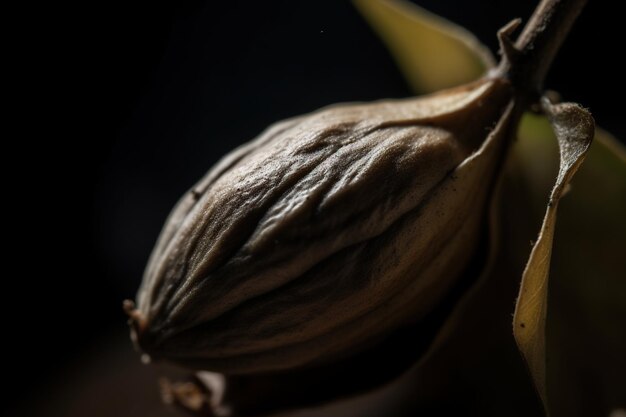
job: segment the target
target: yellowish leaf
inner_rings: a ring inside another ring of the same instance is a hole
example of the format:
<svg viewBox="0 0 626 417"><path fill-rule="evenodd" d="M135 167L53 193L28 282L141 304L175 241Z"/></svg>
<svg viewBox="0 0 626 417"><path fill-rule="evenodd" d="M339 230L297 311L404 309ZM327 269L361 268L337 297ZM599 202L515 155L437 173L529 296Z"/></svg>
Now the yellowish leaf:
<svg viewBox="0 0 626 417"><path fill-rule="evenodd" d="M407 1L395 0L353 0L355 5L381 37L388 47L415 92L425 93L455 86L477 79L493 66L495 62L489 50L478 41L475 36L466 30Z"/></svg>
<svg viewBox="0 0 626 417"><path fill-rule="evenodd" d="M626 304L623 297L626 292L626 191L626 150L606 131L596 128L596 135L583 164L572 181L571 190L561 202L552 255L550 289L548 300L547 335L547 390L552 414L556 416L579 416L596 415L626 404L626 359L623 354L626 349ZM525 184L524 202L528 205L531 225L537 223L549 192L550 178L555 178L558 161L558 149L548 121L545 117L528 114L522 120L514 150L515 171L510 174ZM508 235L507 240L524 239Z"/></svg>
<svg viewBox="0 0 626 417"><path fill-rule="evenodd" d="M562 196L571 179L583 160L594 134L594 123L590 114L577 105L569 103L553 105L546 101L543 106L548 115L558 141L560 152L560 166L555 185L552 190L538 239L533 248L522 277L521 287L516 306L514 318L514 336L531 372L538 391L547 409L547 397L545 347L545 327L547 312L548 281L556 218L557 207Z"/></svg>

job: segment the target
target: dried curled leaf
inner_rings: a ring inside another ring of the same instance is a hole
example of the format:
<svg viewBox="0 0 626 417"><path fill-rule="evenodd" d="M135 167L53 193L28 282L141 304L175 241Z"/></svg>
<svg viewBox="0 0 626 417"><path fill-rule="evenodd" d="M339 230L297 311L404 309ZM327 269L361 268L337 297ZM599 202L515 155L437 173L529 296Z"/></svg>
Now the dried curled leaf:
<svg viewBox="0 0 626 417"><path fill-rule="evenodd" d="M555 416L578 416L598 414L597 410L610 410L625 404L623 376L626 372L626 361L623 354L626 349L626 306L623 302L623 296L626 292L626 265L623 255L626 244L626 170L626 150L603 129L596 128L595 137L582 165L571 182L572 187L560 204L550 269L549 309L546 326L547 387L551 414ZM532 205L527 212L535 224L540 224L551 185L550 178L555 178L558 165L558 147L548 120L544 117L528 114L522 121L514 155L519 169L515 176L524 181L526 194L522 198ZM527 248L528 239L536 236L518 237ZM598 390L588 390L592 385Z"/></svg>
<svg viewBox="0 0 626 417"><path fill-rule="evenodd" d="M225 158L183 199L171 215L150 261L138 299L138 310L131 313L138 345L154 358L163 358L196 368L231 373L248 373L312 365L343 357L376 342L399 326L422 319L453 286L474 252L483 213L509 132L511 93L507 82L487 78L467 86L416 99L378 102L371 104L337 106L276 125L259 138Z"/></svg>
<svg viewBox="0 0 626 417"><path fill-rule="evenodd" d="M524 272L514 317L514 333L516 341L529 367L539 393L547 410L545 348L545 327L547 310L548 279L558 203L571 179L583 160L594 134L594 120L588 112L576 104L568 103L552 105L545 99L542 106L549 118L559 143L561 159L559 171L549 202L538 239L534 246Z"/></svg>

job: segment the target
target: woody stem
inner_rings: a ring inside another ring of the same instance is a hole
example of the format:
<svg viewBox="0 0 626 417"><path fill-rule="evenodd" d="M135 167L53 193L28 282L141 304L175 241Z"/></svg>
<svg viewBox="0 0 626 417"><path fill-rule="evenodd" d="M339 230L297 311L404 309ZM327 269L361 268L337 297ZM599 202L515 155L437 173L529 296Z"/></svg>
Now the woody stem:
<svg viewBox="0 0 626 417"><path fill-rule="evenodd" d="M515 57L506 57L502 60L500 71L507 76L518 89L537 98L543 90L543 83L554 59L575 21L588 0L542 0L521 33L514 45Z"/></svg>

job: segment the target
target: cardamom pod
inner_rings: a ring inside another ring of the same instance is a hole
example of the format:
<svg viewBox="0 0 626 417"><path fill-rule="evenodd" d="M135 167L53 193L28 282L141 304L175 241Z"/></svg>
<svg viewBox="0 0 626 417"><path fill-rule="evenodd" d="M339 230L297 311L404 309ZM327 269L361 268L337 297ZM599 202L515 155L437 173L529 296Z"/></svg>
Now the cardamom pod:
<svg viewBox="0 0 626 417"><path fill-rule="evenodd" d="M475 251L487 201L513 124L513 93L508 81L498 78L486 78L468 85L417 98L335 106L276 124L253 141L227 155L181 199L167 221L151 257L138 296L137 308L127 304L134 340L145 354L195 368L234 374L290 369L334 361L376 342L401 326L421 320L453 288Z"/></svg>

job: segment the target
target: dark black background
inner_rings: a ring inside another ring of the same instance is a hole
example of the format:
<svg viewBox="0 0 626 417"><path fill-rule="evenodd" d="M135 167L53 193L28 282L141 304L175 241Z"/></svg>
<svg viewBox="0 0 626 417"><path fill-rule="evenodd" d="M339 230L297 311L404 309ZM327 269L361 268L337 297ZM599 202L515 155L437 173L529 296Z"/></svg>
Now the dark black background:
<svg viewBox="0 0 626 417"><path fill-rule="evenodd" d="M56 10L40 29L40 56L27 82L40 84L28 124L38 130L23 142L27 176L21 172L7 178L8 184L18 183L6 227L18 227L7 262L23 272L5 275L7 300L4 379L17 388L8 401L9 408L43 400L53 387L57 389L72 378L67 369L107 348L106 338L124 331L125 319L121 311L121 300L134 297L146 260L166 215L178 197L224 153L254 136L272 122L336 102L407 96L412 94L382 44L348 2L334 0L306 1L275 1L182 2L114 1ZM623 21L607 0L590 2L553 67L547 86L561 92L566 100L577 101L590 108L599 124L624 139L626 131L620 99L624 71L617 58L623 54ZM495 31L515 16L528 17L535 1L423 0L419 4L468 28L495 51Z"/></svg>

